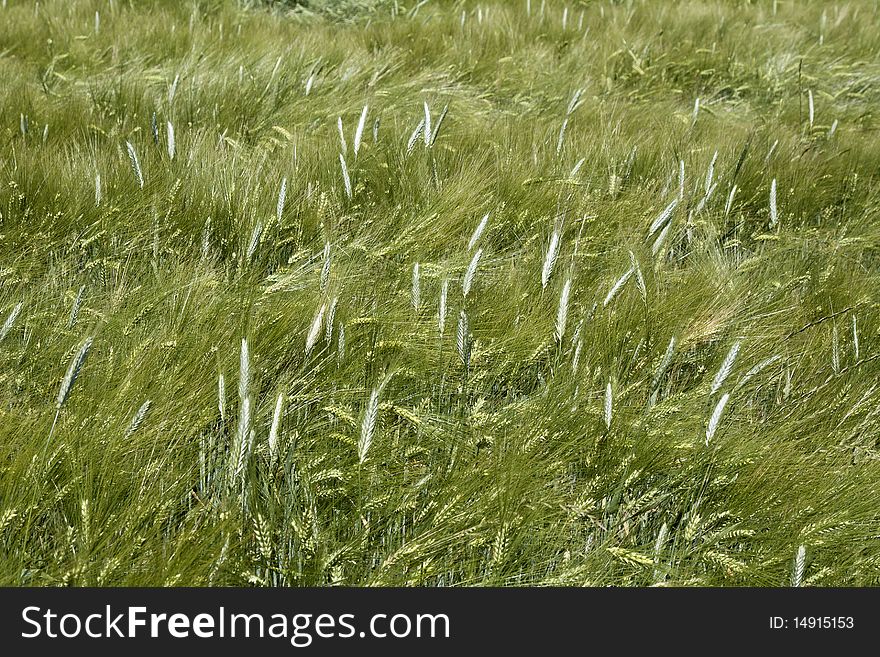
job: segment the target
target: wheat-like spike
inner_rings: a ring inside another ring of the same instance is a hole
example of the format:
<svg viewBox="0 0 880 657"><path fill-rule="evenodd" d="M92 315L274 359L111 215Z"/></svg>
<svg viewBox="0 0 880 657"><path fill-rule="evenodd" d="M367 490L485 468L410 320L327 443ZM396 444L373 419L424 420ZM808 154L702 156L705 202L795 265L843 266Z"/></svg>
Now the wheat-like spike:
<svg viewBox="0 0 880 657"><path fill-rule="evenodd" d="M378 142L378 136L380 125L380 118L377 117L374 121L373 126L372 132L373 136L373 142L376 143Z"/></svg>
<svg viewBox="0 0 880 657"><path fill-rule="evenodd" d="M558 156L561 152L563 146L565 134L569 118L566 114L561 125L559 133L558 138L556 149L556 153Z"/></svg>
<svg viewBox="0 0 880 657"><path fill-rule="evenodd" d="M483 250L481 247L474 254L465 273L462 285L463 296L466 297L470 291Z"/></svg>
<svg viewBox="0 0 880 657"><path fill-rule="evenodd" d="M98 11L95 12L94 23L94 30L96 35L99 33L100 29L100 16ZM4 7L5 5L5 0L4 1Z"/></svg>
<svg viewBox="0 0 880 657"><path fill-rule="evenodd" d="M359 461L362 465L367 457L372 441L378 414L380 388L377 387L372 390L369 401L365 410L364 417L362 422L361 433L358 443L358 453Z"/></svg>
<svg viewBox="0 0 880 657"><path fill-rule="evenodd" d="M698 96L695 100L692 115L692 127L696 123L698 116L700 108L700 99Z"/></svg>
<svg viewBox="0 0 880 657"><path fill-rule="evenodd" d="M338 336L337 353L337 357L340 361L345 355L345 327L343 323L339 329Z"/></svg>
<svg viewBox="0 0 880 657"><path fill-rule="evenodd" d="M457 347L458 353L463 364L467 366L469 358L468 331L468 318L463 308L460 312L457 334Z"/></svg>
<svg viewBox="0 0 880 657"><path fill-rule="evenodd" d="M95 203L96 207L100 207L102 200L102 183L100 173L96 173L95 178Z"/></svg>
<svg viewBox="0 0 880 657"><path fill-rule="evenodd" d="M474 231L468 243L467 247L468 251L472 250L480 238L486 228L490 213L486 213L483 217L478 225Z"/></svg>
<svg viewBox="0 0 880 657"><path fill-rule="evenodd" d="M542 289L546 288L552 275L555 263L557 258L560 238L559 231L554 229L548 249L545 255L541 276Z"/></svg>
<svg viewBox="0 0 880 657"><path fill-rule="evenodd" d="M220 373L218 379L218 408L221 417L221 421L225 422L226 416L226 403L225 380L224 374Z"/></svg>
<svg viewBox="0 0 880 657"><path fill-rule="evenodd" d="M448 105L445 105L434 127L433 133L430 142L430 146L433 146L440 132L441 127L446 116L448 112Z"/></svg>
<svg viewBox="0 0 880 657"><path fill-rule="evenodd" d="M175 134L173 125L171 121L167 121L167 150L170 160L173 160L175 155L176 150L175 143Z"/></svg>
<svg viewBox="0 0 880 657"><path fill-rule="evenodd" d="M168 97L168 102L170 106L173 102L179 82L180 76L181 75L177 74L169 88Z"/></svg>
<svg viewBox="0 0 880 657"><path fill-rule="evenodd" d="M654 547L654 560L655 566L659 565L660 558L668 535L668 525L665 521L659 530ZM657 580L660 576L660 570L656 566L653 575L654 579Z"/></svg>
<svg viewBox="0 0 880 657"><path fill-rule="evenodd" d="M284 403L284 394L282 391L278 396L273 416L268 442L270 461L274 463L278 455L278 441L280 425Z"/></svg>
<svg viewBox="0 0 880 657"><path fill-rule="evenodd" d="M128 140L126 144L131 165L139 186L142 190L144 186L144 179L140 163L134 147Z"/></svg>
<svg viewBox="0 0 880 657"><path fill-rule="evenodd" d="M854 356L856 361L860 360L859 359L859 340L857 326L857 320L855 315L852 315L852 324L853 340Z"/></svg>
<svg viewBox="0 0 880 657"><path fill-rule="evenodd" d="M840 358L839 339L837 325L835 324L832 328L832 368L835 373L839 373L840 369Z"/></svg>
<svg viewBox="0 0 880 657"><path fill-rule="evenodd" d="M331 246L329 242L326 241L323 254L323 262L319 281L321 290L326 288L329 281L329 277L331 268Z"/></svg>
<svg viewBox="0 0 880 657"><path fill-rule="evenodd" d="M242 402L240 410L239 423L235 440L235 448L233 452L236 457L235 467L231 474L233 482L237 479L240 474L244 471L250 454L251 440L253 433L250 429L251 421L251 400L247 396Z"/></svg>
<svg viewBox="0 0 880 657"><path fill-rule="evenodd" d="M709 191L712 187L713 182L715 165L717 160L718 155L718 151L716 149L708 167L707 171L704 189L705 189L707 197L709 196Z"/></svg>
<svg viewBox="0 0 880 657"><path fill-rule="evenodd" d="M354 137L353 150L356 158L359 152L368 111L368 105L365 104L362 111L355 133Z"/></svg>
<svg viewBox="0 0 880 657"><path fill-rule="evenodd" d="M338 296L334 296L327 312L325 324L325 341L329 344L332 340L332 336L336 311L338 302Z"/></svg>
<svg viewBox="0 0 880 657"><path fill-rule="evenodd" d="M729 398L729 393L725 393L719 400L710 418L706 433L706 443L707 447L714 435L720 422L721 417Z"/></svg>
<svg viewBox="0 0 880 657"><path fill-rule="evenodd" d="M62 381L58 396L56 402L56 406L60 409L66 401L85 361L93 341L93 337L88 337L81 346L77 353L72 360Z"/></svg>
<svg viewBox="0 0 880 657"><path fill-rule="evenodd" d="M673 357L676 341L674 336L672 336L662 359L654 375L652 383L652 389L656 390Z"/></svg>
<svg viewBox="0 0 880 657"><path fill-rule="evenodd" d="M637 288L644 303L647 303L647 293L646 284L638 261L633 253L630 249L629 254L631 263L631 267L635 274Z"/></svg>
<svg viewBox="0 0 880 657"><path fill-rule="evenodd" d="M151 117L151 135L155 145L159 145L160 143L158 121L157 114L154 110Z"/></svg>
<svg viewBox="0 0 880 657"><path fill-rule="evenodd" d="M202 237L202 259L206 261L210 253L211 231L211 217L209 216L206 220Z"/></svg>
<svg viewBox="0 0 880 657"><path fill-rule="evenodd" d="M774 228L777 224L778 220L777 205L777 182L775 178L771 181L770 198L770 229Z"/></svg>
<svg viewBox="0 0 880 657"><path fill-rule="evenodd" d="M569 178L573 178L577 175L585 161L586 158L582 157L578 161L572 169L569 174Z"/></svg>
<svg viewBox="0 0 880 657"><path fill-rule="evenodd" d="M420 304L420 267L419 263L414 263L412 273L411 302L414 309L418 311Z"/></svg>
<svg viewBox="0 0 880 657"><path fill-rule="evenodd" d="M406 151L408 155L413 151L415 144L419 138L425 126L424 118L422 118L411 135L408 141Z"/></svg>
<svg viewBox="0 0 880 657"><path fill-rule="evenodd" d="M613 402L613 391L611 382L609 380L606 386L604 402L604 419L606 428L610 429L612 420Z"/></svg>
<svg viewBox="0 0 880 657"><path fill-rule="evenodd" d="M710 395L718 391L729 375L732 369L741 345L741 341L736 341L731 347L713 381L710 390Z"/></svg>
<svg viewBox="0 0 880 657"><path fill-rule="evenodd" d="M760 362L747 371L733 389L737 390L743 386L752 378L766 367L781 359L782 355L776 354L765 359Z"/></svg>
<svg viewBox="0 0 880 657"><path fill-rule="evenodd" d="M250 262L256 250L259 243L262 231L262 222L257 222L257 223L252 232L245 258L245 262Z"/></svg>
<svg viewBox="0 0 880 657"><path fill-rule="evenodd" d="M438 321L439 333L441 337L443 336L447 312L447 302L449 283L449 279L445 277L442 282L439 302Z"/></svg>
<svg viewBox="0 0 880 657"><path fill-rule="evenodd" d="M431 138L432 134L431 127L431 118L429 106L426 100L423 104L424 108L424 121L425 119L423 134L424 132L424 142L426 147L429 147L431 144Z"/></svg>
<svg viewBox="0 0 880 657"><path fill-rule="evenodd" d="M307 356L314 346L321 331L324 315L326 308L326 304L322 304L315 317L312 322L311 327L306 339L305 352Z"/></svg>
<svg viewBox="0 0 880 657"><path fill-rule="evenodd" d="M827 138L829 138L833 137L836 132L838 128L839 123L838 119L834 119L830 128L827 133Z"/></svg>
<svg viewBox="0 0 880 657"><path fill-rule="evenodd" d="M152 404L152 400L146 400L140 407L133 417L131 422L124 435L125 440L129 439L139 428L146 416Z"/></svg>
<svg viewBox="0 0 880 657"><path fill-rule="evenodd" d="M572 360L572 371L575 375L577 373L583 344L583 339L579 336L575 341L576 344Z"/></svg>
<svg viewBox="0 0 880 657"><path fill-rule="evenodd" d="M315 79L315 75L311 73L306 81L304 89L304 95L307 96L309 95L313 86Z"/></svg>
<svg viewBox="0 0 880 657"><path fill-rule="evenodd" d="M731 188L725 207L725 216L728 216L732 207L735 194L737 190L737 186L735 183Z"/></svg>
<svg viewBox="0 0 880 657"><path fill-rule="evenodd" d="M683 159L680 159L679 166L679 172L678 176L679 186L679 194L678 198L680 202L684 200L685 176L685 165Z"/></svg>
<svg viewBox="0 0 880 657"><path fill-rule="evenodd" d="M811 130L813 128L814 118L814 99L812 90L808 90L808 106L809 126Z"/></svg>
<svg viewBox="0 0 880 657"><path fill-rule="evenodd" d="M344 135L344 131L341 116L339 116L338 119L337 124L340 141L342 153L347 153L347 143Z"/></svg>
<svg viewBox="0 0 880 657"><path fill-rule="evenodd" d="M616 281L607 294L603 302L603 307L607 307L610 302L614 299L633 274L634 270L630 268Z"/></svg>
<svg viewBox="0 0 880 657"><path fill-rule="evenodd" d="M287 189L287 178L283 176L281 183L276 206L276 219L280 227L285 204Z"/></svg>
<svg viewBox="0 0 880 657"><path fill-rule="evenodd" d="M669 220L679 203L679 198L674 198L666 207L655 219L649 228L648 233L649 238Z"/></svg>
<svg viewBox="0 0 880 657"><path fill-rule="evenodd" d="M566 110L566 116L571 115L577 107L578 103L583 92L583 88L580 88L575 91L571 100Z"/></svg>
<svg viewBox="0 0 880 657"><path fill-rule="evenodd" d="M569 299L571 289L572 279L569 277L565 282L560 295L555 327L555 336L557 341L561 344L564 336L567 320Z"/></svg>
<svg viewBox="0 0 880 657"><path fill-rule="evenodd" d="M794 561L791 581L792 587L798 588L802 586L804 571L805 573L806 553L805 545L799 545Z"/></svg>
<svg viewBox="0 0 880 657"><path fill-rule="evenodd" d="M349 199L353 198L352 197L352 188L348 170L344 156L340 152L339 157L343 179L346 194Z"/></svg>
<svg viewBox="0 0 880 657"><path fill-rule="evenodd" d="M4 339L10 331L13 325L20 313L23 306L23 302L18 302L7 317L0 331L0 342Z"/></svg>
<svg viewBox="0 0 880 657"><path fill-rule="evenodd" d="M72 328L75 324L77 320L85 288L85 285L81 285L70 311L67 327ZM0 330L0 340L2 340L3 332Z"/></svg>

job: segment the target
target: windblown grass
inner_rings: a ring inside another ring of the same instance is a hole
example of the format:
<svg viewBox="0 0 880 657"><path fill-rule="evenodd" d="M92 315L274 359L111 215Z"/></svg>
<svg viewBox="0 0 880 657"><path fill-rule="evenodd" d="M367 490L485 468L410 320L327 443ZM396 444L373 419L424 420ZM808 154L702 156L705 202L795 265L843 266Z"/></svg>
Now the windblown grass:
<svg viewBox="0 0 880 657"><path fill-rule="evenodd" d="M878 128L880 20L877 3L689 2L293 2L8 0L0 12L0 584L9 585L547 585L871 585L880 583L880 409Z"/></svg>

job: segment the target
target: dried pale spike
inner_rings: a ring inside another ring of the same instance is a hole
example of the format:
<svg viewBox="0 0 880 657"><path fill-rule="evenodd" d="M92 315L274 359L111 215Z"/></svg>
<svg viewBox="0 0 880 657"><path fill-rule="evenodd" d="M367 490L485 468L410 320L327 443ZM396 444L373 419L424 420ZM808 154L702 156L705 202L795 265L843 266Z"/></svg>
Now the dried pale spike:
<svg viewBox="0 0 880 657"><path fill-rule="evenodd" d="M776 139L769 150L765 158L765 165L769 162L775 150L779 143L779 139Z"/></svg>
<svg viewBox="0 0 880 657"><path fill-rule="evenodd" d="M827 138L831 138L836 132L839 124L838 119L834 119L830 128L827 134Z"/></svg>
<svg viewBox="0 0 880 657"><path fill-rule="evenodd" d="M463 296L467 297L472 285L480 259L484 250L480 247L474 254L465 273L462 286Z"/></svg>
<svg viewBox="0 0 880 657"><path fill-rule="evenodd" d="M458 353L463 364L467 367L469 358L468 331L468 318L463 308L460 312L457 333L457 347Z"/></svg>
<svg viewBox="0 0 880 657"><path fill-rule="evenodd" d="M419 263L414 263L412 273L411 302L414 309L418 311L420 304L420 267Z"/></svg>
<svg viewBox="0 0 880 657"><path fill-rule="evenodd" d="M81 346L77 353L71 361L67 371L62 381L58 396L56 402L56 406L59 410L69 397L72 388L85 361L93 341L93 337L88 337Z"/></svg>
<svg viewBox="0 0 880 657"><path fill-rule="evenodd" d="M315 78L314 74L311 74L307 80L305 84L305 96L308 96L313 86Z"/></svg>
<svg viewBox="0 0 880 657"><path fill-rule="evenodd" d="M613 391L611 382L609 380L606 386L604 402L604 419L606 428L610 429L612 420L613 402Z"/></svg>
<svg viewBox="0 0 880 657"><path fill-rule="evenodd" d="M577 175L585 161L586 158L582 157L576 164L571 171L568 178L573 178Z"/></svg>
<svg viewBox="0 0 880 657"><path fill-rule="evenodd" d="M308 356L314 346L321 331L325 310L326 312L326 303L322 304L312 323L306 339L305 352Z"/></svg>
<svg viewBox="0 0 880 657"><path fill-rule="evenodd" d="M255 253L260 240L263 226L261 221L257 223L252 232L246 253L245 262L250 262Z"/></svg>
<svg viewBox="0 0 880 657"><path fill-rule="evenodd" d="M358 443L358 453L359 461L362 465L367 457L373 438L378 412L380 388L377 387L372 390L363 418L360 437Z"/></svg>
<svg viewBox="0 0 880 657"><path fill-rule="evenodd" d="M718 156L718 152L716 149L708 167L707 172L705 184L704 188L706 192L706 196L708 197L713 186L714 171L716 162Z"/></svg>
<svg viewBox="0 0 880 657"><path fill-rule="evenodd" d="M734 184L731 189L726 203L725 210L725 216L728 216L732 207L733 201L737 190L737 186L738 185Z"/></svg>
<svg viewBox="0 0 880 657"><path fill-rule="evenodd" d="M431 147L435 143L440 131L441 127L446 116L448 112L448 105L445 105L436 123L431 138L430 143Z"/></svg>
<svg viewBox="0 0 880 657"><path fill-rule="evenodd" d="M355 158L358 155L362 138L362 136L368 111L368 105L365 104L362 111L356 130L354 137L354 142L353 147Z"/></svg>
<svg viewBox="0 0 880 657"><path fill-rule="evenodd" d="M95 203L96 207L100 207L102 200L102 183L100 174L96 172L95 179Z"/></svg>
<svg viewBox="0 0 880 657"><path fill-rule="evenodd" d="M94 23L94 31L96 35L100 32L100 16L98 11L95 12ZM4 1L4 8L5 6L5 0Z"/></svg>
<svg viewBox="0 0 880 657"><path fill-rule="evenodd" d="M218 379L218 408L222 421L225 421L226 417L226 404L225 381L224 375L220 372Z"/></svg>
<svg viewBox="0 0 880 657"><path fill-rule="evenodd" d="M131 422L124 435L125 440L129 439L138 429L143 422L152 404L152 400L146 400L141 406L133 417Z"/></svg>
<svg viewBox="0 0 880 657"><path fill-rule="evenodd" d="M616 296L633 274L634 270L630 268L617 280L609 291L603 302L603 307L607 307L608 305Z"/></svg>
<svg viewBox="0 0 880 657"><path fill-rule="evenodd" d="M806 559L806 549L804 545L799 545L795 558L792 573L792 587L798 588L802 586L805 569Z"/></svg>
<svg viewBox="0 0 880 657"><path fill-rule="evenodd" d="M175 141L175 134L173 125L170 120L167 123L167 150L170 160L173 160L175 155L176 150Z"/></svg>
<svg viewBox="0 0 880 657"><path fill-rule="evenodd" d="M281 183L276 206L276 219L280 227L285 204L287 191L287 178L283 176Z"/></svg>
<svg viewBox="0 0 880 657"><path fill-rule="evenodd" d="M239 393L239 400L243 402L249 396L250 376L250 368L249 349L247 339L243 338L241 343L240 356L239 385L238 391Z"/></svg>
<svg viewBox="0 0 880 657"><path fill-rule="evenodd" d="M478 225L474 231L468 243L467 247L468 251L472 250L475 245L480 238L486 227L489 217L490 213L486 213L483 217Z"/></svg>
<svg viewBox="0 0 880 657"><path fill-rule="evenodd" d="M779 353L763 360L751 368L739 381L733 389L737 390L743 386L752 378L766 367L779 360L783 357Z"/></svg>
<svg viewBox="0 0 880 657"><path fill-rule="evenodd" d="M329 277L331 268L331 246L329 242L326 242L323 253L323 263L320 275L319 283L322 290L326 288L329 281Z"/></svg>
<svg viewBox="0 0 880 657"><path fill-rule="evenodd" d="M339 329L338 335L337 346L337 356L340 361L345 355L345 326L341 325Z"/></svg>
<svg viewBox="0 0 880 657"><path fill-rule="evenodd" d="M180 78L179 74L177 74L169 88L168 97L168 102L170 106L174 99Z"/></svg>
<svg viewBox="0 0 880 657"><path fill-rule="evenodd" d="M377 143L378 139L378 135L380 124L380 119L376 118L373 124L373 139L374 143Z"/></svg>
<svg viewBox="0 0 880 657"><path fill-rule="evenodd" d="M741 345L741 341L736 341L731 347L713 381L710 390L710 394L713 394L719 390L731 372Z"/></svg>
<svg viewBox="0 0 880 657"><path fill-rule="evenodd" d="M567 320L569 300L572 282L570 276L566 281L561 292L557 313L555 328L555 336L557 341L561 344L564 336Z"/></svg>
<svg viewBox="0 0 880 657"><path fill-rule="evenodd" d="M7 317L0 331L0 342L4 339L10 331L13 325L20 313L23 306L23 302L18 302Z"/></svg>
<svg viewBox="0 0 880 657"><path fill-rule="evenodd" d="M542 269L541 277L542 289L546 288L552 275L555 263L557 258L560 239L559 231L554 229L548 249L545 255L544 263Z"/></svg>
<svg viewBox="0 0 880 657"><path fill-rule="evenodd" d="M777 201L777 180L774 178L771 183L769 206L770 208L770 229L774 228L778 224Z"/></svg>
<svg viewBox="0 0 880 657"><path fill-rule="evenodd" d="M583 92L583 88L580 88L575 91L571 100L566 110L566 116L571 115L577 107L581 96Z"/></svg>
<svg viewBox="0 0 880 657"><path fill-rule="evenodd" d="M270 457L270 462L274 463L277 459L278 455L278 442L280 426L284 403L284 394L283 392L278 395L268 440L269 453Z"/></svg>
<svg viewBox="0 0 880 657"><path fill-rule="evenodd" d="M839 341L837 325L835 324L832 328L832 368L835 373L839 373L840 369L840 356Z"/></svg>
<svg viewBox="0 0 880 657"><path fill-rule="evenodd" d="M569 118L567 115L563 120L559 133L558 138L556 150L556 154L559 155L561 152L564 141L565 134Z"/></svg>
<svg viewBox="0 0 880 657"><path fill-rule="evenodd" d="M126 145L131 165L139 186L142 190L144 186L144 179L140 163L134 147L130 142L126 141Z"/></svg>
<svg viewBox="0 0 880 657"><path fill-rule="evenodd" d="M325 324L325 339L327 343L331 343L335 316L338 303L338 297L334 296L330 304L329 309L327 312Z"/></svg>
<svg viewBox="0 0 880 657"><path fill-rule="evenodd" d="M679 202L679 198L674 198L654 220L649 228L648 235L649 238L667 222L671 217Z"/></svg>
<svg viewBox="0 0 880 657"><path fill-rule="evenodd" d="M725 393L719 400L710 418L706 433L706 444L707 446L714 436L719 424L725 407L729 398L729 394Z"/></svg>
<svg viewBox="0 0 880 657"><path fill-rule="evenodd" d="M202 239L202 258L207 259L210 253L211 229L211 217L208 217L206 220L203 232Z"/></svg>
<svg viewBox="0 0 880 657"><path fill-rule="evenodd" d="M579 337L575 340L576 344L572 360L572 369L573 373L577 374L583 342L582 338Z"/></svg>
<svg viewBox="0 0 880 657"><path fill-rule="evenodd" d="M670 230L672 224L671 223L667 223L660 233L652 246L652 256L656 256L662 247L667 237Z"/></svg>
<svg viewBox="0 0 880 657"><path fill-rule="evenodd" d="M352 198L352 188L347 166L343 154L339 153L339 157L344 185L347 197L350 199Z"/></svg>
<svg viewBox="0 0 880 657"><path fill-rule="evenodd" d="M659 564L662 551L665 545L668 533L668 525L665 521L659 530L654 547L654 561L655 565ZM659 568L655 568L653 575L655 580L659 579L661 573L660 572Z"/></svg>
<svg viewBox="0 0 880 657"><path fill-rule="evenodd" d="M679 173L678 177L679 185L679 194L678 198L680 202L684 200L685 176L685 166L682 158L679 163Z"/></svg>
<svg viewBox="0 0 880 657"><path fill-rule="evenodd" d="M447 312L447 302L449 283L449 279L445 278L441 285L441 289L439 303L438 324L440 336L442 337L444 332Z"/></svg>
<svg viewBox="0 0 880 657"><path fill-rule="evenodd" d="M339 116L337 122L338 131L341 145L341 150L343 154L347 153L347 143L344 135L344 131L341 116Z"/></svg>
<svg viewBox="0 0 880 657"><path fill-rule="evenodd" d="M812 129L814 121L814 99L813 95L812 90L808 90L808 103L809 125L810 129Z"/></svg>
<svg viewBox="0 0 880 657"><path fill-rule="evenodd" d="M424 102L424 142L426 147L429 147L431 144L431 138L432 134L431 127L431 119L430 110L427 102Z"/></svg>
<svg viewBox="0 0 880 657"><path fill-rule="evenodd" d="M859 340L857 328L857 320L855 315L852 316L852 326L853 340L854 356L856 361L860 360L859 359Z"/></svg>
<svg viewBox="0 0 880 657"><path fill-rule="evenodd" d="M408 141L406 150L407 154L411 153L425 126L424 118L422 118L411 135Z"/></svg>
<svg viewBox="0 0 880 657"><path fill-rule="evenodd" d="M700 108L700 99L698 96L695 100L692 115L692 127L696 123Z"/></svg>

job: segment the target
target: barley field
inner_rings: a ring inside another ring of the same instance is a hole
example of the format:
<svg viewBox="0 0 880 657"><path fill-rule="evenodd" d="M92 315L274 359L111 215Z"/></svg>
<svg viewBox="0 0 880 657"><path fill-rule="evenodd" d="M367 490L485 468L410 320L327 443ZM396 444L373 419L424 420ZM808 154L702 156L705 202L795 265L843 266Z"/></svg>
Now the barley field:
<svg viewBox="0 0 880 657"><path fill-rule="evenodd" d="M0 9L0 585L483 586L867 586L880 584L880 139L880 7L877 2L554 0L465 1L3 0Z"/></svg>

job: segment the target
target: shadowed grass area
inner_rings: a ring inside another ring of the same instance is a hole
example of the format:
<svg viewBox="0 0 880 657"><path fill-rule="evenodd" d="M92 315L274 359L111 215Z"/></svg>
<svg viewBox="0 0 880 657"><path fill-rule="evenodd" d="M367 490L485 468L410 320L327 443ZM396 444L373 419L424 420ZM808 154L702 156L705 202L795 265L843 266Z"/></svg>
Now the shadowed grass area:
<svg viewBox="0 0 880 657"><path fill-rule="evenodd" d="M0 563L3 585L876 585L880 571L878 270L880 18L876 3L690 2L237 2L223 0L127 2L7 0L0 13Z"/></svg>

